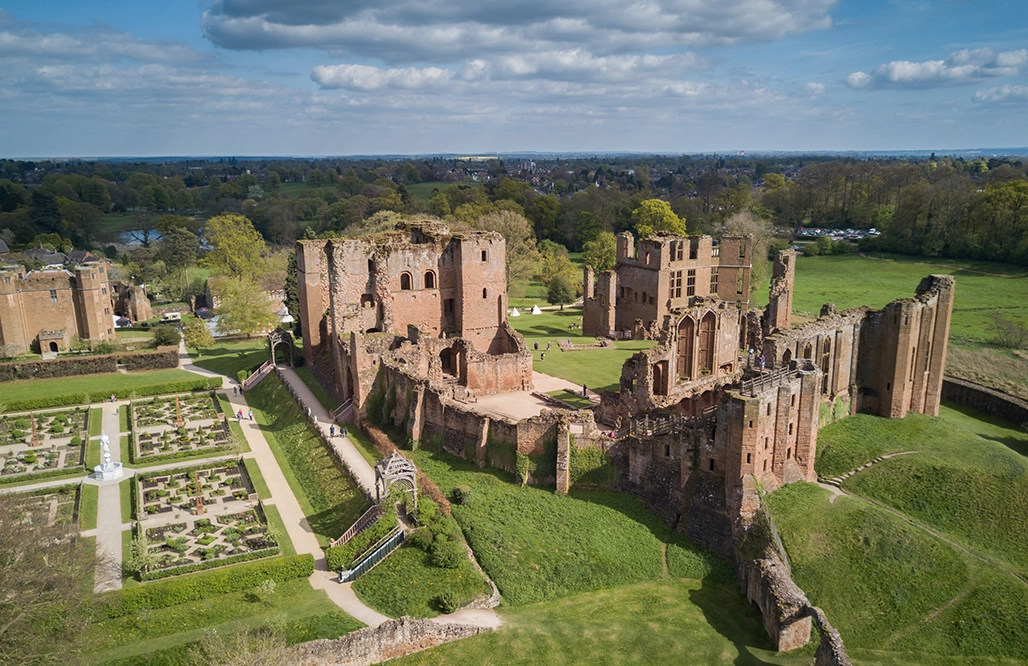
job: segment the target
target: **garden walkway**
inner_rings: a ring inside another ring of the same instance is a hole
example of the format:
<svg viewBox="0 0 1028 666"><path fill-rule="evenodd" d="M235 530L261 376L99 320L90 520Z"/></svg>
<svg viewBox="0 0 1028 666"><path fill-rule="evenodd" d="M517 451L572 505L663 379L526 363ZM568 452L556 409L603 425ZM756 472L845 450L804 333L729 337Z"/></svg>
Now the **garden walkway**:
<svg viewBox="0 0 1028 666"><path fill-rule="evenodd" d="M122 523L121 496L119 485L123 479L104 481L87 478L85 482L98 486L97 512L97 529L83 532L83 536L96 536L97 565L94 577L94 589L96 593L121 589L122 585L122 532L132 527ZM110 441L111 461L121 462L121 449L120 411L128 402L102 403L102 426ZM131 477L132 471L126 469L126 477Z"/></svg>

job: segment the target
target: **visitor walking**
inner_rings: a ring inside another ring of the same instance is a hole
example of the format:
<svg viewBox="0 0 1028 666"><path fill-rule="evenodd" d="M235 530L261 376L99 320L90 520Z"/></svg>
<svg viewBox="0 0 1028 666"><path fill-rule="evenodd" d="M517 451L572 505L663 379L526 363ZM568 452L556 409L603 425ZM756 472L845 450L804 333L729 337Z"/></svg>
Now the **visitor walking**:
<svg viewBox="0 0 1028 666"><path fill-rule="evenodd" d="M583 398L587 397L587 388L585 384L583 384L582 390L582 394Z"/></svg>
<svg viewBox="0 0 1028 666"><path fill-rule="evenodd" d="M551 348L551 342L548 341L546 347L546 351L549 351Z"/></svg>
<svg viewBox="0 0 1028 666"><path fill-rule="evenodd" d="M348 436L348 431L347 427L345 425L341 426L341 434L344 438Z"/></svg>
<svg viewBox="0 0 1028 666"><path fill-rule="evenodd" d="M335 435L335 431L334 424L330 424L330 429L329 427L330 434L330 438L334 438Z"/></svg>
<svg viewBox="0 0 1028 666"><path fill-rule="evenodd" d="M539 346L538 342L535 342L534 345L534 350L538 351L539 350Z"/></svg>
<svg viewBox="0 0 1028 666"><path fill-rule="evenodd" d="M241 423L242 418L243 414L241 408L237 413L237 423Z"/></svg>
<svg viewBox="0 0 1028 666"><path fill-rule="evenodd" d="M233 386L233 395L236 396L238 395L238 388L235 386Z"/></svg>
<svg viewBox="0 0 1028 666"><path fill-rule="evenodd" d="M545 352L541 352L541 356L540 360L544 360L545 358Z"/></svg>
<svg viewBox="0 0 1028 666"><path fill-rule="evenodd" d="M253 413L252 409L249 409L248 412L248 419L251 421L253 421Z"/></svg>
<svg viewBox="0 0 1028 666"><path fill-rule="evenodd" d="M759 365L761 370L765 370L765 364L766 360L764 355L762 353L759 358Z"/></svg>

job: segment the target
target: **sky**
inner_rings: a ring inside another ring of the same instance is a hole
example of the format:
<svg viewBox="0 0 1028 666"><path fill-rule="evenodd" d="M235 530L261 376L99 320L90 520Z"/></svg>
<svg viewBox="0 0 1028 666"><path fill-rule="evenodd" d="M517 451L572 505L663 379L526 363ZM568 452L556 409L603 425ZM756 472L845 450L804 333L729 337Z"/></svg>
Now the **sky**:
<svg viewBox="0 0 1028 666"><path fill-rule="evenodd" d="M0 0L0 157L211 156L325 156L434 153L579 152L696 153L750 151L937 150L1028 146L1028 1L1019 0L475 0Z"/></svg>

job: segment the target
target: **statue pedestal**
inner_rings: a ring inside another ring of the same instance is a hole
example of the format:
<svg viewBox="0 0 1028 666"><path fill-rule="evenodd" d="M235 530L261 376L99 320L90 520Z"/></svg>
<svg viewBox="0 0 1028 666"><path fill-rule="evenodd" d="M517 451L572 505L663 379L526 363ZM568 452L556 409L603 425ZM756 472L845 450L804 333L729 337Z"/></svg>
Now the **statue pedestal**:
<svg viewBox="0 0 1028 666"><path fill-rule="evenodd" d="M124 470L121 462L108 462L94 467L94 479L105 481L119 479L124 476Z"/></svg>

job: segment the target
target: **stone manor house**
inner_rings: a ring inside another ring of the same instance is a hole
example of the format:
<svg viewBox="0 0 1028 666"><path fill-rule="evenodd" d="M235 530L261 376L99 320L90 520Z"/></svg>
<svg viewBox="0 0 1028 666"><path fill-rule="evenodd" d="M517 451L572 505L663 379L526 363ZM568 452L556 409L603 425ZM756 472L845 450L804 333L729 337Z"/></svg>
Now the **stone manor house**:
<svg viewBox="0 0 1028 666"><path fill-rule="evenodd" d="M813 481L818 428L861 410L899 419L909 411L938 414L954 291L952 276L925 276L911 298L898 299L878 311L864 306L840 312L827 303L816 320L795 327L791 321L796 254L788 249L775 257L769 304L762 312L749 307L752 238L659 235L637 242L630 233L618 234L615 270L598 275L585 269L583 333L600 337L652 339L656 344L625 361L617 392L605 391L594 410L578 410L541 394L532 394L550 405L531 418L511 420L476 407L479 397L532 393L532 355L522 337L507 322L504 240L499 234L479 231L453 234L440 224L420 222L366 238L298 241L297 261L304 353L310 366L358 420L367 416L403 429L412 440L431 440L459 456L515 473L518 455L537 461L528 482L555 483L559 493L568 491L571 447L600 447L621 475L620 487L638 495L666 522L692 540L736 560L741 583L763 615L766 629L780 650L806 644L813 624L828 634L776 558L740 564L736 551L760 507L759 493L798 480Z"/></svg>

